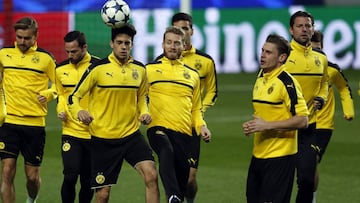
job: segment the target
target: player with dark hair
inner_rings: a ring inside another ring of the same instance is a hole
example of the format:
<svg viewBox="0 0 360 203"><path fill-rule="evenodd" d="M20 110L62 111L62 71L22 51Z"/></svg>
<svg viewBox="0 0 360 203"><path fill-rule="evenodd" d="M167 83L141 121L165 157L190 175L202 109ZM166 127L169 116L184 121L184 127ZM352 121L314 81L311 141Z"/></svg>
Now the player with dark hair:
<svg viewBox="0 0 360 203"><path fill-rule="evenodd" d="M327 99L328 92L327 57L321 52L312 49L310 40L314 32L314 18L310 13L303 11L297 11L291 16L289 25L290 25L289 31L292 37L291 44L292 50L285 65L286 70L298 81L301 86L307 105L309 112L309 126L305 129L299 129L298 142L298 152L296 169L297 173L297 179L298 191L296 199L296 203L311 203L313 198L314 179L317 162L316 159L317 150L316 143L316 133L315 129L316 125L316 111L322 109Z"/></svg>
<svg viewBox="0 0 360 203"><path fill-rule="evenodd" d="M3 78L2 83L5 91L6 99L6 108L7 114L4 123L0 129L0 151L2 172L1 181L1 199L3 203L11 202L15 202L15 191L14 180L16 172L16 162L20 152L24 158L25 168L26 186L28 194L27 202L35 202L39 192L41 182L40 175L40 168L43 158L45 139L45 125L47 112L47 103L56 97L55 91L48 88L50 82L55 83L55 61L52 55L45 50L37 46L38 26L36 20L30 17L25 17L17 20L14 26L16 40L14 46L5 47L0 50L0 69L3 70Z"/></svg>
<svg viewBox="0 0 360 203"><path fill-rule="evenodd" d="M254 112L253 119L244 123L243 128L245 135L249 136L254 133L254 139L253 156L249 168L247 180L246 196L248 203L279 202L286 203L290 202L294 179L297 148L297 129L307 127L307 119L308 112L306 104L301 92L301 88L297 81L288 73L284 69L284 64L290 52L290 47L287 40L280 36L272 34L268 36L262 48L259 74L254 86L252 104L253 102Z"/></svg>
<svg viewBox="0 0 360 203"><path fill-rule="evenodd" d="M153 120L148 127L147 133L150 145L159 157L159 171L169 203L173 203L182 202L185 194L190 169L189 160L192 135L192 127L196 130L197 134L201 134L202 138L206 141L210 141L211 135L202 116L201 107L200 79L196 70L184 64L180 59L184 47L185 39L185 33L181 28L173 26L166 29L163 37L163 41L162 45L164 53L164 57L160 60L146 65L149 91L149 110Z"/></svg>
<svg viewBox="0 0 360 203"><path fill-rule="evenodd" d="M80 180L80 189L78 198L80 203L90 203L93 196L93 191L90 186L90 170L91 166L90 161L90 135L88 126L73 118L70 113L67 106L67 98L72 92L84 73L90 65L99 60L99 58L92 56L88 53L86 38L84 33L79 31L71 31L64 36L65 50L68 56L68 59L58 64L56 69L58 98L57 110L58 116L62 121L62 149L63 171L64 176L61 191L62 203L72 203L75 201L76 191L76 184L79 176ZM84 109L88 109L88 93L81 100L80 104Z"/></svg>
<svg viewBox="0 0 360 203"><path fill-rule="evenodd" d="M328 77L329 89L328 98L322 109L317 112L316 127L316 145L318 148L317 162L320 163L325 152L332 135L334 128L335 104L334 86L335 86L340 96L343 112L343 116L346 120L350 121L354 118L355 114L354 109L353 99L350 87L343 73L338 65L328 61ZM323 34L319 31L314 31L311 41L313 49L319 49L321 52L323 48ZM319 171L317 167L315 178L315 182L313 202L314 203L316 202L316 192L318 187L319 179Z"/></svg>
<svg viewBox="0 0 360 203"><path fill-rule="evenodd" d="M109 202L111 186L116 184L124 160L134 167L143 178L145 185L145 198L147 203L159 203L158 178L152 151L139 129L140 123L147 124L151 123L151 117L148 111L146 100L146 77L144 65L130 56L130 52L133 46L133 40L137 30L131 25L127 23L124 27L112 29L110 45L112 49L112 53L109 56L90 66L88 70L83 76L71 95L69 97L69 108L74 118L78 119L83 123L89 126L91 137L91 183L92 189L95 189L95 202ZM80 99L89 93L89 101L88 110L83 108L80 104Z"/></svg>

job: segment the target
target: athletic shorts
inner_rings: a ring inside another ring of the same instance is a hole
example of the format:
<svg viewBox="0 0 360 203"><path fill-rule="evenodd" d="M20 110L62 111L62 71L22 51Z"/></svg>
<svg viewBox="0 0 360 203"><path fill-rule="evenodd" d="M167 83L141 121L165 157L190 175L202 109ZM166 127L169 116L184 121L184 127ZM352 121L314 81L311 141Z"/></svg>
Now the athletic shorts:
<svg viewBox="0 0 360 203"><path fill-rule="evenodd" d="M191 138L190 153L189 163L190 161L190 166L191 168L195 168L197 169L199 164L200 152L200 143L201 139L199 134L198 136L194 128L192 134Z"/></svg>
<svg viewBox="0 0 360 203"><path fill-rule="evenodd" d="M90 139L84 139L71 136L67 135L63 135L62 138L62 154L63 168L64 166L63 173L65 175L78 175L81 173L82 169L90 171L91 170L90 147Z"/></svg>
<svg viewBox="0 0 360 203"><path fill-rule="evenodd" d="M280 157L276 158L260 159L252 157L248 172L247 181L246 195L248 203L271 202L290 202L291 194L293 186L295 171L296 155L290 155L288 156Z"/></svg>
<svg viewBox="0 0 360 203"><path fill-rule="evenodd" d="M45 127L35 126L29 126L4 123L2 127L0 127L0 155L1 159L12 158L17 159L20 151L23 156L26 164L36 166L40 166L42 162L44 152L45 140L46 133L45 132Z"/></svg>
<svg viewBox="0 0 360 203"><path fill-rule="evenodd" d="M131 166L135 167L138 162L149 160L154 162L154 159L151 148L150 148L145 139L139 131L138 131L124 138L118 139L105 139L94 136L91 137L91 185L92 189L99 188L106 186L110 186L116 184L118 177L120 173L124 158Z"/></svg>
<svg viewBox="0 0 360 203"><path fill-rule="evenodd" d="M325 152L329 142L331 138L332 132L332 130L328 129L316 129L316 144L319 150L318 153L319 158L318 163L320 163Z"/></svg>

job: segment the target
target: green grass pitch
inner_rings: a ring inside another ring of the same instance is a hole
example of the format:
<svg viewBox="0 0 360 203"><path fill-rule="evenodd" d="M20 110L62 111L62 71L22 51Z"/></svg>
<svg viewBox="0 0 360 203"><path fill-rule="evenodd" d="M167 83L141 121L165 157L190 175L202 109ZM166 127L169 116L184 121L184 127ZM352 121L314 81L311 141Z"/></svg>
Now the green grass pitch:
<svg viewBox="0 0 360 203"><path fill-rule="evenodd" d="M241 203L246 202L245 193L246 176L252 149L252 138L248 138L243 135L241 128L242 123L251 117L252 113L251 98L252 87L256 74L218 74L219 95L217 103L206 114L207 123L213 134L212 143L202 143L201 157L198 178L199 189L197 198L197 202L226 203ZM360 126L358 116L360 116L359 106L360 104L357 92L360 79L360 71L349 70L344 72L352 88L355 103L356 117L352 122L345 121L342 117L342 110L338 99L335 126L335 130L327 151L320 166L320 183L318 193L318 203L335 203L344 202L351 203L360 202ZM41 172L42 184L38 203L60 203L60 189L62 181L61 142L61 127L55 112L55 103L51 102L49 106L49 115L47 121L47 142L45 148L44 160ZM112 189L110 202L134 203L144 202L144 187L141 177L125 162L118 182ZM25 202L26 194L22 156L18 161L16 180L16 202ZM161 202L166 202L161 182L159 181L161 196ZM292 197L293 203L296 192L295 185Z"/></svg>

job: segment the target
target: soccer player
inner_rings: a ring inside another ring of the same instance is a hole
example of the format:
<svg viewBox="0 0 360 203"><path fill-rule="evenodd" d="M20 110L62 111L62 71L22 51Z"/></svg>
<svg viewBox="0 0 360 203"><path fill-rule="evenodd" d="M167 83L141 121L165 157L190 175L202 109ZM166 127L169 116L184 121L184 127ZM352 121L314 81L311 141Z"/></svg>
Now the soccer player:
<svg viewBox="0 0 360 203"><path fill-rule="evenodd" d="M163 41L162 45L164 53L164 58L146 66L149 91L149 110L153 120L148 126L147 134L151 146L158 156L159 160L159 171L166 194L170 203L180 202L183 201L189 174L190 167L189 163L190 147L192 132L192 127L194 127L197 134L201 134L202 138L206 141L210 141L211 135L202 116L201 107L200 79L197 71L184 64L180 59L185 44L185 33L181 28L174 26L167 28L163 36Z"/></svg>
<svg viewBox="0 0 360 203"><path fill-rule="evenodd" d="M243 130L246 136L250 136L254 132L254 139L253 156L249 168L247 180L246 196L248 203L275 202L289 203L290 202L295 172L295 167L297 148L297 128L307 128L308 115L309 113L298 82L288 73L284 69L284 64L290 52L290 46L287 40L280 36L272 34L268 36L262 48L260 64L261 69L254 86L252 100L254 111L253 119L248 121L243 124Z"/></svg>
<svg viewBox="0 0 360 203"><path fill-rule="evenodd" d="M335 103L335 99L334 90L333 86L335 86L340 96L343 112L343 116L346 120L351 121L355 116L353 100L351 90L346 78L338 65L330 62L328 62L328 69L327 69L329 78L328 81L329 85L329 89L328 98L322 109L317 112L316 127L316 144L318 148L317 160L319 164L320 163L330 140L334 129ZM323 47L323 34L319 31L315 31L311 39L313 49L318 49L321 51ZM319 179L319 173L318 169L316 170L313 203L317 202L316 201L316 192L318 187Z"/></svg>
<svg viewBox="0 0 360 203"><path fill-rule="evenodd" d="M298 153L296 166L298 191L296 199L296 203L311 203L313 198L314 179L317 162L316 157L317 152L315 126L316 128L316 111L322 108L327 98L328 93L327 58L323 53L312 49L311 43L310 41L314 31L314 19L312 15L305 11L297 11L290 17L290 26L289 30L292 37L291 44L292 50L286 62L285 67L288 72L297 79L301 87L309 112L309 126L305 129L299 129L298 133Z"/></svg>
<svg viewBox="0 0 360 203"><path fill-rule="evenodd" d="M68 59L58 64L56 69L58 96L58 101L57 108L58 116L62 121L62 148L63 170L64 177L61 189L61 197L63 203L72 203L75 201L76 191L76 185L78 177L80 177L80 183L81 187L79 193L79 202L86 203L90 203L93 196L93 191L90 185L90 170L91 166L90 161L90 135L88 126L73 118L70 113L67 106L67 98L72 92L75 86L80 80L81 77L90 65L99 60L99 58L90 55L87 50L87 46L85 34L79 31L71 31L64 36L65 50L68 56ZM88 94L81 99L81 105L83 109L88 109Z"/></svg>
<svg viewBox="0 0 360 203"><path fill-rule="evenodd" d="M6 108L7 114L4 123L0 129L0 151L2 171L1 182L1 199L3 203L15 202L15 191L14 180L16 172L16 162L20 152L24 158L25 168L26 186L28 194L27 202L35 202L39 192L41 182L40 175L40 167L42 162L45 142L45 124L47 112L47 103L56 97L56 92L49 88L49 82L55 83L55 61L52 55L45 50L37 46L38 26L36 20L30 17L25 17L18 20L14 25L16 40L14 46L5 47L0 50L0 67L3 71L3 78L2 83L5 91L6 99Z"/></svg>
<svg viewBox="0 0 360 203"><path fill-rule="evenodd" d="M216 73L215 64L211 56L193 47L192 43L191 38L194 32L193 25L193 21L192 16L186 13L179 12L173 15L171 22L173 26L179 27L183 29L185 33L185 46L182 55L181 59L183 63L198 71L200 78L203 109L202 107L203 114L210 107L214 105L217 98L217 80ZM193 203L198 189L198 185L197 183L196 176L198 169L200 154L200 136L193 130L191 153L190 171L188 180L187 187L185 194L185 198L188 203ZM164 56L163 54L156 58L160 61Z"/></svg>
<svg viewBox="0 0 360 203"><path fill-rule="evenodd" d="M144 65L130 56L130 52L133 46L133 42L136 31L132 25L127 24L120 28L112 29L110 45L112 49L112 53L109 56L90 66L88 70L83 76L71 95L69 97L69 109L73 117L88 125L91 136L91 186L95 191L95 199L97 203L109 202L111 185L115 185L124 160L134 167L143 178L145 183L145 197L147 203L159 203L158 178L152 151L139 129L140 123L149 124L151 120L146 103L146 77ZM89 101L88 110L83 108L80 104L80 99L89 94Z"/></svg>

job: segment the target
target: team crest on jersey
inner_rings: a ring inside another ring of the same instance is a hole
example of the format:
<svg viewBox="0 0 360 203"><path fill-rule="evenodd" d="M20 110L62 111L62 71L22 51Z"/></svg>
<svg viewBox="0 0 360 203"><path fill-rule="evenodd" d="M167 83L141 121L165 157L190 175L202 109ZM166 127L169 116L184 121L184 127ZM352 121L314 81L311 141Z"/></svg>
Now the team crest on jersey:
<svg viewBox="0 0 360 203"><path fill-rule="evenodd" d="M62 146L62 150L65 152L69 151L71 148L71 147L70 143L66 142L64 142Z"/></svg>
<svg viewBox="0 0 360 203"><path fill-rule="evenodd" d="M200 70L202 68L202 64L200 60L198 58L195 62L195 65L194 65L197 70Z"/></svg>
<svg viewBox="0 0 360 203"><path fill-rule="evenodd" d="M270 94L273 92L274 88L272 85L269 89L268 87L267 93Z"/></svg>
<svg viewBox="0 0 360 203"><path fill-rule="evenodd" d="M135 69L132 70L132 75L133 79L137 80L139 78L139 74L137 70Z"/></svg>
<svg viewBox="0 0 360 203"><path fill-rule="evenodd" d="M190 79L190 74L186 71L184 71L183 75L185 79Z"/></svg>
<svg viewBox="0 0 360 203"><path fill-rule="evenodd" d="M316 66L320 67L319 66L321 65L321 61L320 61L319 57L315 56L315 62Z"/></svg>
<svg viewBox="0 0 360 203"><path fill-rule="evenodd" d="M38 54L34 54L34 55L31 60L32 62L36 64L39 63L40 59L39 55Z"/></svg>
<svg viewBox="0 0 360 203"><path fill-rule="evenodd" d="M98 173L95 179L96 181L97 182L95 183L102 184L105 182L105 177L102 173Z"/></svg>
<svg viewBox="0 0 360 203"><path fill-rule="evenodd" d="M5 149L5 143L4 142L0 142L0 147L1 151L3 149Z"/></svg>

